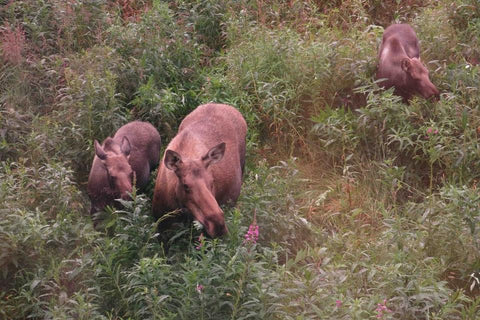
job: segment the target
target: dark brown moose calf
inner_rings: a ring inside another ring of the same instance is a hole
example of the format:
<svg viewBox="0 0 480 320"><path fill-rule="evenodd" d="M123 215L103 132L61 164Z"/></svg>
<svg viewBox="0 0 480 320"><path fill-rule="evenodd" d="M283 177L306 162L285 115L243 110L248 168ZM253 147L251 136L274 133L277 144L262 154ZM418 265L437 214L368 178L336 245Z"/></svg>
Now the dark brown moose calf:
<svg viewBox="0 0 480 320"><path fill-rule="evenodd" d="M206 104L198 107L183 120L176 135L168 145L160 165L155 187L153 202L153 214L157 219L165 213L177 209L186 209L198 221L204 226L208 234L213 237L224 235L228 231L224 219L224 214L219 205L224 204L235 204L240 192L245 161L246 138L247 126L242 114L231 106L220 104Z"/></svg>
<svg viewBox="0 0 480 320"><path fill-rule="evenodd" d="M419 42L415 32L412 27L407 24L395 24L388 27L384 32L378 56L378 67L376 77L378 79L386 78L379 84L387 89L394 86L394 93L402 97L406 103L415 93L425 98L433 97L438 98L439 94L438 90L429 78L429 73L427 69L420 59L419 54Z"/></svg>
<svg viewBox="0 0 480 320"><path fill-rule="evenodd" d="M157 130L150 124L146 122L134 121L125 125L118 129L113 138L107 137L101 146L95 139L95 155L89 177L87 189L91 202L91 214L103 210L105 206L114 204L114 199L128 199L134 181L139 189L143 188L148 182L151 169L158 164L161 144L161 139Z"/></svg>

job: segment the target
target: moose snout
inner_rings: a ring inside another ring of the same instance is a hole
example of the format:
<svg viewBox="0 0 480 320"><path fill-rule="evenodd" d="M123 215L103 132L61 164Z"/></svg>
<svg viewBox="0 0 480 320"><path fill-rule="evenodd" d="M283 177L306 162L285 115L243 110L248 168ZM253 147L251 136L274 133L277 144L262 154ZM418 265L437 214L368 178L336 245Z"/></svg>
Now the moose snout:
<svg viewBox="0 0 480 320"><path fill-rule="evenodd" d="M131 200L131 196L130 195L132 191L132 184L128 181L126 181L120 188L120 198L123 200Z"/></svg>
<svg viewBox="0 0 480 320"><path fill-rule="evenodd" d="M213 238L217 237L221 237L227 234L228 232L228 228L227 228L225 223L224 222L222 223L218 223L214 225L213 230L213 231L208 232L211 237Z"/></svg>
<svg viewBox="0 0 480 320"><path fill-rule="evenodd" d="M437 101L439 100L440 94L439 90L436 87L436 86L432 84L434 83L430 83L430 84L428 88L428 96L427 98Z"/></svg>
<svg viewBox="0 0 480 320"><path fill-rule="evenodd" d="M228 229L224 221L220 224L217 224L215 229L216 235L217 236L219 237L228 234Z"/></svg>
<svg viewBox="0 0 480 320"><path fill-rule="evenodd" d="M438 102L440 99L440 94L437 90L437 93L436 93L431 96L430 97L429 99L435 102Z"/></svg>
<svg viewBox="0 0 480 320"><path fill-rule="evenodd" d="M433 98L436 102L437 101L440 99L440 92L434 85L433 89L434 87L434 91Z"/></svg>
<svg viewBox="0 0 480 320"><path fill-rule="evenodd" d="M131 197L129 192L126 192L121 194L121 199L124 200L131 200Z"/></svg>
<svg viewBox="0 0 480 320"><path fill-rule="evenodd" d="M426 99L430 99L434 101L438 101L440 96L440 92L432 82L426 80L424 84L420 86L420 90L419 91L422 96Z"/></svg>
<svg viewBox="0 0 480 320"><path fill-rule="evenodd" d="M223 217L223 212L220 214L216 214L209 217L204 220L203 224L207 232L212 238L219 237L223 236L228 233L228 229L226 225L225 221Z"/></svg>
<svg viewBox="0 0 480 320"><path fill-rule="evenodd" d="M425 97L426 98L433 101L438 101L440 98L440 93L438 89L434 87L431 90Z"/></svg>

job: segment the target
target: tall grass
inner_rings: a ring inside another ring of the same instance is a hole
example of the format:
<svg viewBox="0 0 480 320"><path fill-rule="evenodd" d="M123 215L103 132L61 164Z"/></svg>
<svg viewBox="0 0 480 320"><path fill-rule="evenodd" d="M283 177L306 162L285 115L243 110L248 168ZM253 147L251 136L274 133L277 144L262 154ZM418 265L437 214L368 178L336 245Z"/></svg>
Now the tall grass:
<svg viewBox="0 0 480 320"><path fill-rule="evenodd" d="M267 133L282 142L286 139L292 151L295 144L306 145L310 124L309 119L327 105L347 104L354 107L359 103L351 90L353 86L361 84L372 74L374 67L376 28L368 29L363 32L353 32L339 41L335 32L328 33L323 30L317 32L314 38L306 38L291 30L272 30L262 27L254 27L252 34L239 36L232 49L225 58L228 69L226 82L231 86L234 94L240 96L246 91L249 97L244 107L248 113L256 113L255 123L263 133ZM236 34L238 30L231 33Z"/></svg>

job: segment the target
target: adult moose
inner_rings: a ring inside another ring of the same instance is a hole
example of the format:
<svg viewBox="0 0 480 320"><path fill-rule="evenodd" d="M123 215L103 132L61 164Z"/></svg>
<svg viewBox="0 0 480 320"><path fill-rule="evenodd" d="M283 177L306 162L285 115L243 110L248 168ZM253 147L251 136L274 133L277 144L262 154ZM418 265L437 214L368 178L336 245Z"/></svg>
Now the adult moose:
<svg viewBox="0 0 480 320"><path fill-rule="evenodd" d="M168 145L160 165L155 187L153 202L153 214L157 219L165 213L177 209L186 209L198 221L204 226L208 234L213 237L224 235L227 231L223 212L219 205L226 204L235 204L240 192L245 161L247 125L241 113L232 106L221 104L206 104L198 107L183 119L177 134Z"/></svg>
<svg viewBox="0 0 480 320"><path fill-rule="evenodd" d="M87 189L91 202L91 214L103 210L105 206L114 204L114 200L119 198L128 200L134 181L139 189L143 188L148 182L151 169L158 164L160 154L161 140L159 133L150 123L138 121L133 121L119 128L113 137L107 137L101 146L96 139L94 143L95 149L95 154L88 181Z"/></svg>
<svg viewBox="0 0 480 320"><path fill-rule="evenodd" d="M387 89L394 86L394 93L402 97L405 102L411 99L414 94L418 94L425 98L435 97L439 97L439 91L429 79L429 73L427 69L420 59L419 52L419 42L415 32L411 26L407 24L394 24L386 28L384 32L378 56L378 67L376 77L378 79L386 78L379 84Z"/></svg>

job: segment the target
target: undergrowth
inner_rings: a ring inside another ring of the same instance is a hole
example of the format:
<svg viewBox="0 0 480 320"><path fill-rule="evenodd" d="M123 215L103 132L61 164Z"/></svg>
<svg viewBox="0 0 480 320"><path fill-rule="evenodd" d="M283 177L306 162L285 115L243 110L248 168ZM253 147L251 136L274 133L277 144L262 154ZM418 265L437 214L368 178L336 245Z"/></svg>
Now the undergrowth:
<svg viewBox="0 0 480 320"><path fill-rule="evenodd" d="M405 1L210 1L76 1L5 1L0 12L0 318L10 319L475 319L480 317L479 196L479 66L480 4L475 0ZM247 164L240 199L234 208L224 207L229 234L219 239L210 239L198 223L184 220L163 231L151 215L152 180L145 193L133 192L133 201L123 201L122 209L107 208L100 216L104 220L94 229L85 185L93 156L93 139L102 140L133 119L149 120L159 131L165 146L174 135L181 120L199 104L210 102L229 103L241 111L248 123ZM437 103L417 98L406 104L390 90L380 89L374 80L378 48L384 28L394 22L408 22L415 28L421 44L421 55L442 95Z"/></svg>

